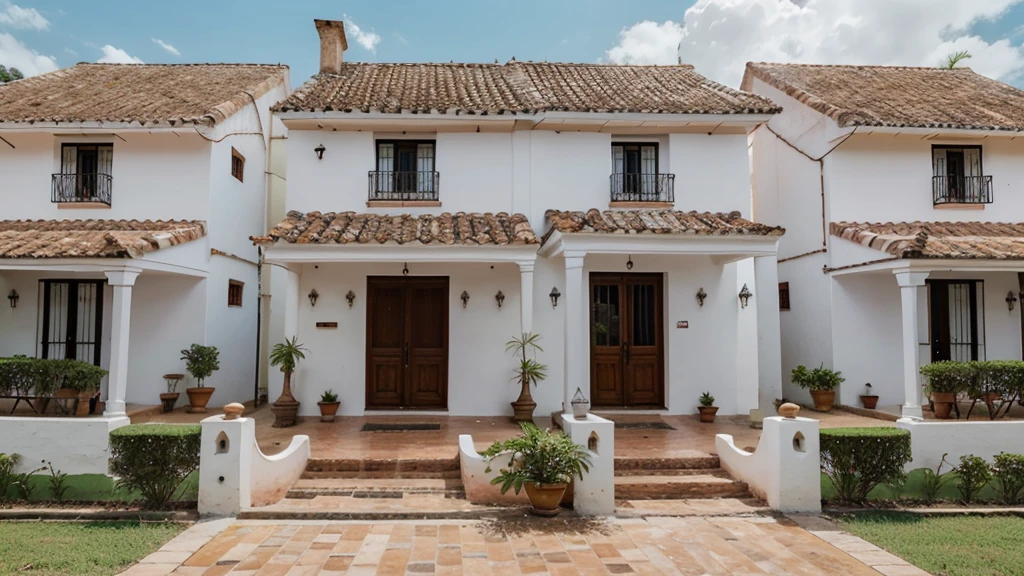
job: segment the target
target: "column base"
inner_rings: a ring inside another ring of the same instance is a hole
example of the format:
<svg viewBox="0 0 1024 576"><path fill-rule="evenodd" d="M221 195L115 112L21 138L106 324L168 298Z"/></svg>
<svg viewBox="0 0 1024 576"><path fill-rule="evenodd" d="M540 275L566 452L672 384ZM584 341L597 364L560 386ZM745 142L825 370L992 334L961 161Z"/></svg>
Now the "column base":
<svg viewBox="0 0 1024 576"><path fill-rule="evenodd" d="M902 406L901 415L904 418L909 418L917 420L923 420L923 411L921 406L908 403Z"/></svg>
<svg viewBox="0 0 1024 576"><path fill-rule="evenodd" d="M125 402L108 400L106 401L103 416L108 417L115 417L126 416L126 407Z"/></svg>

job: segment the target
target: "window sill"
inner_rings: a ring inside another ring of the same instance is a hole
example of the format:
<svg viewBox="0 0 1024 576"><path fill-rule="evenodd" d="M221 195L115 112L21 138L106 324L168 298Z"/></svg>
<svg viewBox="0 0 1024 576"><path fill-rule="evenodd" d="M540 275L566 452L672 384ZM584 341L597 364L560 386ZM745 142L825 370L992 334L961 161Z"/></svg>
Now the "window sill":
<svg viewBox="0 0 1024 576"><path fill-rule="evenodd" d="M983 203L945 203L943 204L934 205L933 208L937 210L984 210L986 205Z"/></svg>
<svg viewBox="0 0 1024 576"><path fill-rule="evenodd" d="M670 209L674 207L674 202L628 202L624 201L616 202L610 202L609 207L613 209L642 209L646 208L653 209Z"/></svg>
<svg viewBox="0 0 1024 576"><path fill-rule="evenodd" d="M439 207L442 205L440 201L401 201L379 200L369 200L366 205L369 207L390 208L397 207Z"/></svg>
<svg viewBox="0 0 1024 576"><path fill-rule="evenodd" d="M57 209L111 209L110 205L100 202L57 202Z"/></svg>

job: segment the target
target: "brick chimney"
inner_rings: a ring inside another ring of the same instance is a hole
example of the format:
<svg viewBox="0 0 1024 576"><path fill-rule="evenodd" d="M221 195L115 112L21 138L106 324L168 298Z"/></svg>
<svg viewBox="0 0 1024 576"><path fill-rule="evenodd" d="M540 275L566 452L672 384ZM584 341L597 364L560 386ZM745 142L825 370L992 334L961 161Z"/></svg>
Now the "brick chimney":
<svg viewBox="0 0 1024 576"><path fill-rule="evenodd" d="M343 60L343 53L348 48L343 21L313 19L320 38L320 74L339 74Z"/></svg>

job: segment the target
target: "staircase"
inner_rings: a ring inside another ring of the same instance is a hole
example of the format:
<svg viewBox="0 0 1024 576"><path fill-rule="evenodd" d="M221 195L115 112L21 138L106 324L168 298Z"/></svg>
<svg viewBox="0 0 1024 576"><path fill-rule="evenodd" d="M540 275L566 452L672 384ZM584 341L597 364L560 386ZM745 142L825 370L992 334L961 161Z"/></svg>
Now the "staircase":
<svg viewBox="0 0 1024 576"><path fill-rule="evenodd" d="M717 455L698 455L686 457L666 458L615 458L615 496L617 500L649 500L731 498L752 498L746 483L734 479L722 469Z"/></svg>

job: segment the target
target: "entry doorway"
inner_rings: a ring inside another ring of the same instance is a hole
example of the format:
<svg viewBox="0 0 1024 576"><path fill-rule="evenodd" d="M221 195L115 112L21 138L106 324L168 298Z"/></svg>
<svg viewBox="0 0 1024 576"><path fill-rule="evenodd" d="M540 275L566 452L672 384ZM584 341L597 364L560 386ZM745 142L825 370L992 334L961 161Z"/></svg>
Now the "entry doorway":
<svg viewBox="0 0 1024 576"><path fill-rule="evenodd" d="M43 280L40 316L40 345L38 354L39 358L60 359L75 359L99 366L102 358L103 299L105 280Z"/></svg>
<svg viewBox="0 0 1024 576"><path fill-rule="evenodd" d="M590 273L590 296L591 404L596 407L664 408L663 279L661 274L634 274Z"/></svg>
<svg viewBox="0 0 1024 576"><path fill-rule="evenodd" d="M931 357L932 362L948 360L963 361L984 360L984 329L980 312L984 309L983 304L979 307L979 299L983 299L983 282L974 280L928 280L929 294L929 314Z"/></svg>
<svg viewBox="0 0 1024 576"><path fill-rule="evenodd" d="M447 410L448 330L448 305L449 279L445 277L368 277L367 316L366 409Z"/></svg>

